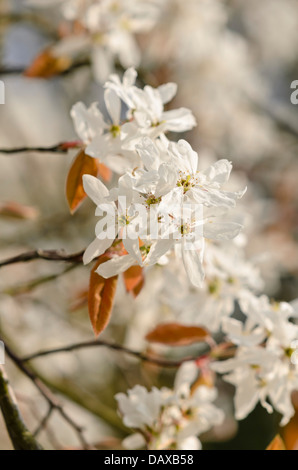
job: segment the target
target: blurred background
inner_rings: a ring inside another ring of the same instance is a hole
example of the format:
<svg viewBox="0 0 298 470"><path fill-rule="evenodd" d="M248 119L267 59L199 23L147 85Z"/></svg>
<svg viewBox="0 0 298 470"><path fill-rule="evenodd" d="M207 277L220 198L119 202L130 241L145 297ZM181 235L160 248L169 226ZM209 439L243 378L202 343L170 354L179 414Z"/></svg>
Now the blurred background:
<svg viewBox="0 0 298 470"><path fill-rule="evenodd" d="M170 107L190 107L197 120L197 127L185 137L199 154L202 168L220 157L232 161L235 172L233 183L236 188L248 184L248 191L239 209L244 217L247 257L257 260L264 282L264 293L275 299L290 301L297 297L298 278L297 215L298 189L298 106L291 103L291 82L298 79L298 0L170 0L153 0L161 12L152 30L135 36L142 58L138 66L140 86L147 83L155 87L170 80L178 83L178 93ZM80 51L79 66L47 78L23 74L46 47L59 43L68 25L57 4L52 8L29 7L23 0L0 0L0 79L5 83L5 105L0 105L0 149L23 147L49 146L76 139L70 115L71 106L79 100L89 105L95 100L102 104L103 89L87 51ZM69 254L83 249L93 240L94 212L93 204L87 200L75 215L70 215L65 196L65 180L75 152L64 154L44 153L0 154L0 260L33 249L64 249ZM0 275L0 333L21 356L41 349L57 347L93 338L86 303L90 267L74 266L68 270L64 263L35 262L2 267ZM72 416L86 427L86 437L99 448L118 448L125 431L115 410L114 394L139 382L149 386L172 383L173 372L163 371L102 347L38 359L32 364L37 372L59 395ZM141 350L147 350L143 335L159 322L163 310L157 298L152 300L152 289L159 293L160 277L149 271L146 281L147 285L135 301L120 284L111 323L102 337ZM232 417L232 390L225 385L220 404L229 416L223 426L204 438L206 449L264 449L278 430L278 417L258 408L244 422L236 423ZM30 429L35 429L46 412L46 405L33 386L8 360L7 369L24 417ZM80 445L72 429L55 413L47 427L41 431L40 440L47 448L72 448ZM10 443L0 417L0 449L10 449ZM284 435L290 442L298 428L296 417ZM124 67L116 60L115 68L120 74Z"/></svg>

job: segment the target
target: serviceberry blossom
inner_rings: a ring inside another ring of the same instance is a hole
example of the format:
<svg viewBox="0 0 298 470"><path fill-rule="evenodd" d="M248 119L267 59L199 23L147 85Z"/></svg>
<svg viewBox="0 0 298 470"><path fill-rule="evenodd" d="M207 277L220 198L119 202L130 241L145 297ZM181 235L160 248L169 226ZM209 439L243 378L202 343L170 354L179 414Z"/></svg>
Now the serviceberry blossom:
<svg viewBox="0 0 298 470"><path fill-rule="evenodd" d="M128 391L127 395L120 393L116 395L120 413L126 426L134 429L137 433L125 439L123 445L127 448L145 447L152 450L170 449L187 450L201 450L201 443L197 436L217 425L221 424L225 415L212 403L216 397L216 390L202 385L192 388L191 386L197 378L198 368L195 362L190 362L182 365L177 373L173 390L166 388L158 389L154 388L150 391L139 385Z"/></svg>
<svg viewBox="0 0 298 470"><path fill-rule="evenodd" d="M177 92L177 85L174 83L167 83L156 88L146 85L143 90L139 88L134 84L137 76L135 69L131 68L124 73L122 82L117 74L111 75L109 79L104 86L109 89L113 90L122 100L128 108L127 115L128 120L134 118L138 125L149 137L153 138L168 131L177 132L184 132L193 128L196 124L195 118L190 110L186 108L180 108L176 110L164 111L164 105L168 103L173 99Z"/></svg>
<svg viewBox="0 0 298 470"><path fill-rule="evenodd" d="M52 50L56 53L77 58L83 55L90 55L95 76L102 84L114 69L115 60L119 60L120 64L125 68L139 66L141 62L141 53L135 35L141 33L145 33L151 30L157 22L165 5L157 0L57 0L50 1L45 0L28 0L26 5L37 7L49 7L56 8L60 6L63 20L76 25L75 33L68 35L57 43Z"/></svg>
<svg viewBox="0 0 298 470"><path fill-rule="evenodd" d="M190 110L184 108L168 111L164 111L163 105L172 99L178 88L172 82L155 89L147 86L142 90L134 85L138 73L131 67L124 74L122 83L117 75L112 75L105 85L104 101L109 118L105 119L103 114L98 108L98 103L93 103L88 109L81 101L73 106L71 113L76 131L85 147L86 154L99 159L114 171L120 174L130 168L132 169L140 165L140 158L135 150L137 146L145 136L156 138L160 136L164 138L164 134L169 131L176 132L182 132L192 129L196 124L195 119ZM122 120L122 104L127 106L126 116Z"/></svg>
<svg viewBox="0 0 298 470"><path fill-rule="evenodd" d="M290 304L285 302L279 303L270 303L266 296L256 297L248 293L240 302L243 313L248 317L245 324L235 319L226 319L223 323L223 330L231 341L238 347L234 358L225 361L213 363L212 368L219 373L224 374L224 380L231 383L236 387L235 399L236 419L243 419L251 412L259 401L270 414L274 408L282 415L281 425L286 425L295 412L291 399L291 393L298 388L298 363L297 358L298 336L298 326L290 320L294 315L294 311Z"/></svg>
<svg viewBox="0 0 298 470"><path fill-rule="evenodd" d="M169 258L169 262L164 268L164 276L166 280L160 297L163 304L169 306L173 314L173 318L184 324L195 324L207 327L209 331L216 333L221 330L223 321L235 312L235 302L246 296L248 292L261 292L263 285L259 270L253 261L246 258L243 246L238 244L237 237L232 241L209 241L205 244L203 264L205 278L200 288L194 288L181 272L179 253L176 259Z"/></svg>
<svg viewBox="0 0 298 470"><path fill-rule="evenodd" d="M205 239L219 240L232 238L238 235L242 225L235 221L226 219L225 214L245 192L233 193L221 189L221 185L227 180L231 167L228 161L222 160L201 173L197 170L198 156L186 141L181 140L176 144L161 140L157 145L148 137L142 139L136 147L143 167L126 173L119 179L118 188L113 188L110 192L92 176L84 176L84 187L86 192L98 206L96 214L101 216L104 204L111 201L111 193L113 201L106 212L110 214L118 212L113 222L110 217L97 225L96 239L88 249L85 258L86 262L103 253L102 249L111 246L116 236L123 239L123 235L132 239L123 241L128 254L116 260L115 256L99 266L98 273L105 277L113 276L135 264L142 266L154 264L175 245L180 245L176 250L180 251L187 274L193 285L200 286L204 277L203 260ZM114 226L118 222L123 226L121 232L111 236L103 231L105 224ZM177 170L178 159L183 172L187 170L187 175ZM120 201L119 197L125 198L125 209ZM114 205L118 197L118 206Z"/></svg>
<svg viewBox="0 0 298 470"><path fill-rule="evenodd" d="M105 120L104 116L98 108L98 104L94 103L88 108L81 102L74 105L71 111L71 115L73 119L75 128L78 135L84 144L86 154L99 159L103 163L117 173L123 173L126 169L135 167L139 161L138 157L133 149L139 136L137 125L132 122L121 122L121 102L117 95L111 90L106 90L104 96L105 105L109 115L109 121Z"/></svg>
<svg viewBox="0 0 298 470"><path fill-rule="evenodd" d="M147 266L157 263L158 259L166 253L170 248L173 242L167 239L158 239L150 240L145 232L147 219L148 201L141 201L139 197L139 193L134 191L130 179L125 175L119 179L118 186L110 191L96 178L89 175L84 175L84 189L91 199L97 204L96 215L101 215L105 212L108 216L99 221L96 227L96 238L84 253L84 262L87 263L104 253L113 243L116 238L121 239L128 254L114 255L111 260L107 261L98 268L97 272L105 277L110 277L126 270L133 265ZM113 200L113 199L117 200L117 206ZM139 240L143 240L142 244Z"/></svg>
<svg viewBox="0 0 298 470"><path fill-rule="evenodd" d="M30 0L20 2L3 0L0 9L12 27L3 24L3 65L9 68L24 66L25 80L18 80L18 85L28 87L30 78L60 78L37 90L48 116L55 116L59 125L50 126L60 144L49 147L38 144L40 152L79 150L67 175L66 192L69 208L72 214L88 196L95 205L95 227L86 243L87 211L74 226L82 222L80 236L86 249L83 256L84 265L93 262L88 291L78 292L77 285L85 283L85 273L77 273L77 281L57 274L56 304L65 308L64 286L73 288L74 309L86 303L94 332L97 336L108 326L107 335L120 343L107 344L100 356L91 355L85 375L92 387L93 366L101 369L97 390L115 389L118 367L108 360L109 349L116 349L162 367L179 365L173 386L150 387L155 374L137 373L142 382L123 393L115 394L119 414L130 435L121 443L125 449L170 450L200 450L207 431L218 425L211 437L228 439L237 425L234 419L243 421L259 404L269 413L280 413L280 425L287 425L297 412L295 397L298 390L298 299L292 303L275 301L266 296L277 291L277 283L284 273L293 277L297 271L294 206L297 198L295 141L297 130L288 103L270 99L297 66L296 44L298 37L298 1L258 0L231 2L218 0ZM30 298L14 294L30 291L44 280L42 265L39 277L20 288L9 285L9 278L0 281L1 325L7 338L19 327L20 331L43 330L49 316L47 310L32 316ZM69 255L53 250L37 250L6 259L4 252L0 267L39 257L51 260L81 260L81 255L71 254L80 239L65 248ZM57 104L66 85L67 101L75 100L70 113L78 140L70 142L59 136L68 125L59 114ZM7 239L15 229L6 216L28 217L28 208L19 203L0 203L0 218L5 218L4 235ZM32 127L39 142L44 133L38 134L33 112L29 114L33 124L16 121L22 131ZM34 151L35 145L8 149L4 141L0 153ZM24 36L24 57L15 54L14 40ZM55 191L55 197L40 199L41 207L54 203L61 192ZM27 60L40 41L42 49L28 67ZM97 89L100 95L98 101L85 104L79 100L93 96ZM28 7L41 9L28 17L34 28L27 31ZM34 294L34 302L42 307L44 291ZM24 115L10 112L4 126L9 139L9 118ZM70 370L78 370L75 356L69 356ZM284 431L285 447L295 446L290 442L288 429ZM265 259L264 244L268 250L267 267L258 265ZM225 403L234 389L234 407ZM45 242L42 230L35 241L41 245ZM17 179L24 168L21 163L13 176ZM191 131L191 145L181 134ZM102 445L113 446L113 439L104 439ZM152 86L166 76L169 83ZM218 403L228 412L226 421ZM243 202L247 183L251 188ZM61 243L50 236L51 245ZM60 349L71 352L75 345ZM14 26L15 13L21 22ZM41 182L46 178L40 166ZM160 383L170 375L162 373ZM56 333L65 336L64 331L56 328ZM36 433L46 424L43 419ZM236 161L239 171L232 171Z"/></svg>

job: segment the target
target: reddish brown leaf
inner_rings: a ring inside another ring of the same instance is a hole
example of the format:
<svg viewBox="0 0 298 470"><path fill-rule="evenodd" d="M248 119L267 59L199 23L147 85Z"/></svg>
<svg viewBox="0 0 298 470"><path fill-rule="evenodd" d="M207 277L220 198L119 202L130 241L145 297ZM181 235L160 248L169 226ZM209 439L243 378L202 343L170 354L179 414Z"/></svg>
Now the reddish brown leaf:
<svg viewBox="0 0 298 470"><path fill-rule="evenodd" d="M112 170L102 163L98 161L97 162L98 172L98 176L100 176L105 182L109 182L110 181L112 177Z"/></svg>
<svg viewBox="0 0 298 470"><path fill-rule="evenodd" d="M139 284L136 285L132 291L134 297L137 297L141 291L145 283L145 281L144 277L140 280Z"/></svg>
<svg viewBox="0 0 298 470"><path fill-rule="evenodd" d="M108 279L103 278L95 272L99 265L110 258L107 256L101 256L91 272L88 296L88 303L89 315L96 337L105 329L109 322L112 310L117 286L118 276L114 276Z"/></svg>
<svg viewBox="0 0 298 470"><path fill-rule="evenodd" d="M88 303L88 295L89 289L84 289L76 293L76 295L71 299L69 308L69 312L75 312L86 306Z"/></svg>
<svg viewBox="0 0 298 470"><path fill-rule="evenodd" d="M11 202L5 202L0 204L0 216L10 217L20 219L35 219L38 217L39 213L37 209L33 207L24 205L13 201L9 201Z"/></svg>
<svg viewBox="0 0 298 470"><path fill-rule="evenodd" d="M83 178L82 180L84 174L89 174L96 177L98 173L97 160L85 154L85 153L82 149L77 155L74 160L71 166L67 177L66 186L66 194L69 207L72 214L75 212L87 196L84 190L83 185Z"/></svg>
<svg viewBox="0 0 298 470"><path fill-rule="evenodd" d="M286 448L289 450L298 450L298 416L297 411L295 415L289 422L282 431L283 440L284 440Z"/></svg>
<svg viewBox="0 0 298 470"><path fill-rule="evenodd" d="M294 415L287 425L281 428L281 436L285 444L286 449L289 450L298 450L298 392L293 392L292 397L293 407L294 405L295 411L296 410Z"/></svg>
<svg viewBox="0 0 298 470"><path fill-rule="evenodd" d="M203 385L204 386L211 388L213 388L215 383L216 376L214 372L208 368L204 368L200 370L200 372L199 376L196 380L191 386L191 394L193 394L197 388Z"/></svg>
<svg viewBox="0 0 298 470"><path fill-rule="evenodd" d="M285 445L280 435L276 435L275 437L266 449L267 450L286 450Z"/></svg>
<svg viewBox="0 0 298 470"><path fill-rule="evenodd" d="M127 271L123 273L123 275L126 291L131 293L136 297L140 292L144 284L143 268L139 266L131 266Z"/></svg>
<svg viewBox="0 0 298 470"><path fill-rule="evenodd" d="M158 325L155 329L148 333L146 337L147 341L159 343L170 346L182 346L189 345L193 343L204 341L209 337L209 333L204 329L200 327L194 326L186 326L176 323L167 323Z"/></svg>
<svg viewBox="0 0 298 470"><path fill-rule="evenodd" d="M33 78L49 78L53 76L58 75L66 70L70 67L72 62L70 58L66 57L55 57L49 48L42 52L34 59L32 63L26 70L24 74L28 77Z"/></svg>

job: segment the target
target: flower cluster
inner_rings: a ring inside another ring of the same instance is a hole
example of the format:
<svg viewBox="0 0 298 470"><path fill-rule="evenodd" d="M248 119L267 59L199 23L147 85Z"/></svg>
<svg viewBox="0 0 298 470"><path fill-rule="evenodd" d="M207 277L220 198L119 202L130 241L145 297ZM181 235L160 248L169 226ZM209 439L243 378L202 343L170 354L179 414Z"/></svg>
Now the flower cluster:
<svg viewBox="0 0 298 470"><path fill-rule="evenodd" d="M164 105L173 99L177 91L177 86L172 82L155 89L147 85L143 90L136 86L137 73L134 68L129 68L124 74L122 83L117 75L111 75L109 80L104 85L106 90L104 96L105 105L109 116L106 121L95 102L88 108L81 102L76 104L71 111L77 133L86 147L86 154L98 158L115 172L122 173L129 168L133 169L140 161L135 148L141 137L148 137L154 139L169 131L178 132L184 132L192 129L196 124L195 118L189 109L184 108L168 111L164 111ZM122 102L126 107L126 113L122 113Z"/></svg>
<svg viewBox="0 0 298 470"><path fill-rule="evenodd" d="M224 413L212 403L216 397L216 390L202 385L191 387L197 375L198 369L194 361L181 366L176 376L174 389L164 388L160 389L154 388L148 392L144 387L137 385L126 394L120 393L116 395L120 413L126 426L138 431L124 440L123 445L127 448L138 448L146 446L147 449L156 450L168 449L187 450L201 450L201 443L197 436L222 423L224 418Z"/></svg>
<svg viewBox="0 0 298 470"><path fill-rule="evenodd" d="M243 419L251 412L259 401L270 414L274 407L282 416L281 424L286 425L295 412L291 399L292 392L298 388L298 359L297 355L298 345L298 326L291 321L297 315L291 305L285 302L279 303L275 302L271 303L266 296L256 297L249 293L240 300L241 311L247 316L244 324L238 320L231 318L226 318L223 323L223 330L231 341L238 347L234 358L225 361L213 363L212 368L216 371L224 375L224 380L231 383L236 387L235 404L237 419Z"/></svg>
<svg viewBox="0 0 298 470"><path fill-rule="evenodd" d="M212 243L208 242L205 247L204 262L205 277L200 289L194 289L180 273L180 266L179 261L171 260L164 269L164 275L165 281L162 285L162 292L160 296L160 301L174 312L174 317L184 324L195 324L203 326L213 333L217 333L222 329L223 321L235 312L235 302L240 300L250 292L256 293L261 292L263 285L259 270L253 261L246 258L243 243L246 243L241 234L232 241L218 240Z"/></svg>
<svg viewBox="0 0 298 470"><path fill-rule="evenodd" d="M274 408L282 414L282 424L286 424L294 413L290 394L298 387L296 352L298 327L292 323L293 309L287 304L271 305L267 298L254 296L262 290L262 280L254 263L246 258L244 249L246 241L244 236L239 236L243 218L238 215L227 215L246 191L229 191L227 185L232 169L231 163L224 159L213 162L205 169L199 169L199 156L185 139L174 142L167 137L168 132L182 132L195 127L195 120L190 110L183 108L168 111L163 108L176 94L177 86L171 82L155 89L149 86L142 89L136 86L136 71L130 67L121 79L113 74L105 84L105 103L109 117L105 118L94 103L88 109L81 103L75 104L71 114L86 154L98 159L119 175L118 184L109 189L98 179L90 175L83 175L84 190L97 206L96 215L100 217L95 230L96 238L86 250L83 261L87 263L103 254L108 257L97 268L97 273L106 278L125 272L132 266L152 267L157 264L165 267L156 302L169 306L182 323L203 325L213 332L224 332L229 342L235 345L233 358L218 362L210 358L209 364L212 369L224 375L224 379L236 386L235 405L237 419L244 419L259 400L270 413ZM121 394L117 396L125 424L139 431L148 448L185 448L199 445L187 432L190 416L197 416L184 401L195 403L213 394L200 386L193 395L190 390L184 396L175 387L174 392L165 389L148 391L138 386L126 397ZM235 302L239 303L242 313L247 317L246 324L232 317L235 311ZM146 416L142 416L144 403L149 403ZM181 274L181 259L188 276ZM194 435L201 432L197 422ZM129 443L136 446L135 439Z"/></svg>
<svg viewBox="0 0 298 470"><path fill-rule="evenodd" d="M162 3L158 0L52 0L48 1L40 0L28 0L27 5L37 7L61 7L62 18L74 25L71 31L54 46L53 51L57 56L67 56L79 58L83 55L90 55L95 76L100 82L104 82L114 68L114 64L117 59L124 68L140 65L141 55L135 35L150 31L156 23L162 11Z"/></svg>
<svg viewBox="0 0 298 470"><path fill-rule="evenodd" d="M123 423L135 433L124 440L125 448L170 449L201 449L200 435L223 422L223 412L214 405L219 384L221 404L227 415L225 433L229 423L246 418L259 402L270 413L276 410L281 416L281 425L286 425L294 415L293 392L298 390L298 325L297 302L275 302L268 297L277 292L282 272L294 278L297 271L294 205L297 198L295 141L297 130L285 93L272 100L276 90L284 90L286 78L292 75L297 59L293 45L298 35L298 3L294 0L275 0L228 2L217 0L25 0L25 5L41 9L29 20L50 26L54 43L42 51L25 72L26 78L59 76L52 91L66 80L67 98L62 104L76 103L70 111L78 140L57 145L56 150L79 149L67 177L67 201L72 214L88 194L96 206L95 238L84 252L83 263L97 262L91 274L88 296L89 315L96 335L101 333L115 308L107 334L122 340L124 345L111 346L164 366L181 364L173 388L155 388L146 380L149 390L140 385L116 396ZM103 354L96 362L101 361L103 387L117 377ZM18 315L17 303L24 307L24 299L11 299L5 294L7 316ZM224 403L227 388L222 382L232 384L235 389L233 418L229 420L233 408ZM4 36L3 66L9 66L13 49ZM84 247L90 242L89 223L78 230ZM193 131L198 122L198 131L191 134L191 144L181 137L181 133ZM80 99L88 101L99 91L99 101L87 106ZM19 28L12 24L9 33L19 41ZM5 0L2 11L10 13L11 2ZM58 127L63 134L66 124L60 118ZM155 88L144 83L158 83L173 80ZM58 118L57 99L53 99L53 107ZM23 8L12 6L18 17ZM48 115L55 112L47 100ZM48 207L49 199L44 191L44 205ZM35 316L29 331L36 328ZM239 163L234 172L231 161ZM242 200L248 184L250 192ZM50 36L46 33L44 39L47 45Z"/></svg>
<svg viewBox="0 0 298 470"><path fill-rule="evenodd" d="M118 186L108 190L97 178L84 175L84 189L97 206L96 215L108 214L96 225L96 238L86 251L84 259L85 264L99 256L112 246L115 239L122 240L127 254L114 253L111 259L100 265L97 272L107 278L126 270L132 265L149 266L155 264L171 249L180 250L189 279L193 285L200 286L204 276L202 263L205 239L218 240L234 238L240 231L242 225L233 220L226 219L226 212L235 206L236 200L242 197L245 191L233 192L223 189L224 184L228 181L232 167L228 160L220 160L203 171L198 170L198 155L186 141L172 142L165 136L168 131L182 132L191 129L196 123L189 109L182 108L164 112L164 106L176 93L176 84L169 83L156 89L146 86L143 90L135 86L136 73L134 69L128 69L121 82L117 76L112 76L105 86L105 103L111 120L107 123L94 103L88 110L81 102L74 106L72 114L77 132L84 144L86 154L99 159L118 173L123 173L118 180ZM127 107L124 124L120 122L121 110L121 100Z"/></svg>

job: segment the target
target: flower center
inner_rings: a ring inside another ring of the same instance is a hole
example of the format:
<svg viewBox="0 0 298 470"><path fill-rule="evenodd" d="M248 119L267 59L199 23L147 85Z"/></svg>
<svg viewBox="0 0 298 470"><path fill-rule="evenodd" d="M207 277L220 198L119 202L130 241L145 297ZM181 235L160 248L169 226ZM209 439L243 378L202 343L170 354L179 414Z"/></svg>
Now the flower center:
<svg viewBox="0 0 298 470"><path fill-rule="evenodd" d="M147 198L145 202L147 206L152 206L150 205L158 204L160 203L162 198L161 197L157 197L152 194L148 194L150 195L147 195Z"/></svg>
<svg viewBox="0 0 298 470"><path fill-rule="evenodd" d="M191 175L186 175L188 176L182 176L177 182L177 186L179 187L183 187L183 190L184 194L194 186L194 181L193 183Z"/></svg>
<svg viewBox="0 0 298 470"><path fill-rule="evenodd" d="M220 280L216 278L215 277L208 285L208 287L209 293L214 295L218 293L219 293L220 289Z"/></svg>
<svg viewBox="0 0 298 470"><path fill-rule="evenodd" d="M126 215L122 215L118 217L119 225L123 227L127 225L129 225L130 221L130 219L127 215L125 216Z"/></svg>
<svg viewBox="0 0 298 470"><path fill-rule="evenodd" d="M296 350L296 349L289 347L290 348L286 348L284 349L285 355L287 358L291 358L295 352Z"/></svg>
<svg viewBox="0 0 298 470"><path fill-rule="evenodd" d="M120 135L121 131L121 129L119 125L115 125L113 124L110 128L110 130L109 130L113 137L114 138L118 137Z"/></svg>
<svg viewBox="0 0 298 470"><path fill-rule="evenodd" d="M180 232L182 236L185 235L189 234L191 232L191 228L190 224L185 223L187 224L182 224L180 227Z"/></svg>

